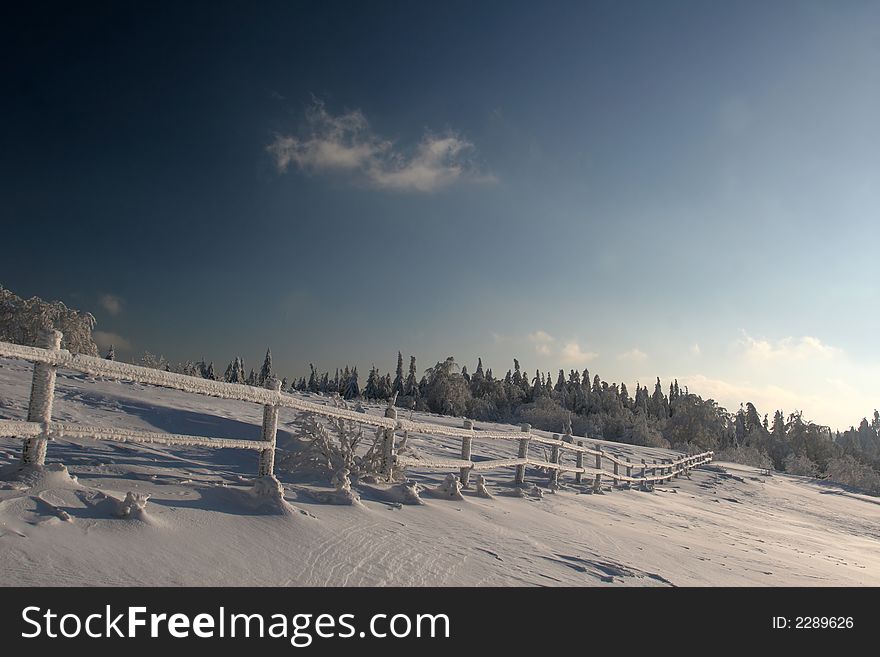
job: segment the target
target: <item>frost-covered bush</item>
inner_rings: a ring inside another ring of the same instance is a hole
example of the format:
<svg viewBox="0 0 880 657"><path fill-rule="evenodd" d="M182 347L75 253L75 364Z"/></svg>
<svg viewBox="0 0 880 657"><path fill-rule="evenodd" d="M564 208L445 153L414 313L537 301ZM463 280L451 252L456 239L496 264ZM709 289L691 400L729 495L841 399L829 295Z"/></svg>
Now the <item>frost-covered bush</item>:
<svg viewBox="0 0 880 657"><path fill-rule="evenodd" d="M834 482L861 489L874 494L880 494L880 475L868 465L861 462L849 455L845 455L831 460L826 471L827 478Z"/></svg>
<svg viewBox="0 0 880 657"><path fill-rule="evenodd" d="M773 467L772 460L766 452L753 446L731 446L716 453L715 460L736 463L760 468L769 469ZM689 449L693 446L689 446L688 452L696 451L699 448Z"/></svg>
<svg viewBox="0 0 880 657"><path fill-rule="evenodd" d="M790 454L785 460L785 472L791 474L812 477L817 477L819 473L819 467L810 459L803 455Z"/></svg>
<svg viewBox="0 0 880 657"><path fill-rule="evenodd" d="M276 469L297 472L322 473L338 480L344 470L356 478L368 474L381 472L382 463L381 450L383 432L380 427L373 435L372 441L365 453L360 454L359 450L367 441L366 435L361 425L355 422L338 418L320 418L310 413L301 413L298 419L301 426L301 433L298 439L298 443L293 450L277 450L276 455Z"/></svg>
<svg viewBox="0 0 880 657"><path fill-rule="evenodd" d="M65 304L59 301L47 302L35 296L25 300L0 285L0 340L28 346L37 346L41 331L47 329L56 329L63 333L61 348L66 349L73 353L97 356L98 350L91 334L96 322L94 316L89 313L68 308Z"/></svg>

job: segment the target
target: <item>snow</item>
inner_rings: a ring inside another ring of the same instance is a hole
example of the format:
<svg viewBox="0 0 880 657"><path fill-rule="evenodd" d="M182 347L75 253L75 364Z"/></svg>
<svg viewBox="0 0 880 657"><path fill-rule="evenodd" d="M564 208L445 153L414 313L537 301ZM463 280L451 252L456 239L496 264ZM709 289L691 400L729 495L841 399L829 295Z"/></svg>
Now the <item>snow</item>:
<svg viewBox="0 0 880 657"><path fill-rule="evenodd" d="M343 472L333 484L278 471L279 480L255 477L259 455L248 449L210 449L198 444L170 446L148 442L99 441L65 430L48 443L47 465L40 471L19 468L20 438L0 437L0 582L7 585L455 585L474 586L497 585L880 585L880 500L813 480L724 463L703 466L648 491L612 489L609 472L602 478L602 495L593 494L590 470L577 485L572 474L560 471L561 490L546 495L552 435L532 429L530 459L542 466L526 465L526 487L513 486L514 468L479 470L482 461L517 458L518 441L483 437L519 431L519 427L478 422L473 430L462 429L462 419L399 410L398 422L408 422L407 458L456 466L435 470L407 467L402 482L350 481L348 490L361 499L355 504L327 503L347 489ZM114 427L129 431L258 441L267 390L247 388L261 399L251 403L75 374L58 369L52 424ZM32 365L0 358L0 420L26 420ZM462 437L420 433L419 426L441 424L473 438L471 486L458 491L460 499L423 494L457 480ZM603 458L632 459L634 476L641 473L641 460L681 457L672 451L587 440L587 449L603 448ZM298 431L296 408L280 409L277 441L280 451L293 447ZM354 419L388 429L384 406L364 404L365 414L350 412ZM286 394L299 406L334 405L328 397ZM562 449L561 465L574 468L575 454Z"/></svg>

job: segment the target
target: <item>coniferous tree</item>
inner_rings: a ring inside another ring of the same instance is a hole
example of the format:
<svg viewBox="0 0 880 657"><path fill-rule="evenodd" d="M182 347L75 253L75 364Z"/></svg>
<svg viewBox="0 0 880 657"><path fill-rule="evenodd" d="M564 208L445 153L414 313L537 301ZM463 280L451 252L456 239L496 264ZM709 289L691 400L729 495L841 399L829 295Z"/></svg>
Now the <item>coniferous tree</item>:
<svg viewBox="0 0 880 657"><path fill-rule="evenodd" d="M217 380L217 378L214 367L213 361L209 363L204 374L204 378L210 380Z"/></svg>
<svg viewBox="0 0 880 657"><path fill-rule="evenodd" d="M373 366L370 371L363 392L364 399L371 400L379 398L379 377L378 372L375 366Z"/></svg>
<svg viewBox="0 0 880 657"><path fill-rule="evenodd" d="M266 355L258 377L257 384L262 386L269 378L273 376L271 352L267 349Z"/></svg>
<svg viewBox="0 0 880 657"><path fill-rule="evenodd" d="M395 377L392 386L392 394L396 393L400 396L403 396L404 392L404 385L403 362L402 354L399 350L398 354L397 365Z"/></svg>
<svg viewBox="0 0 880 657"><path fill-rule="evenodd" d="M354 367L351 372L348 378L346 389L344 396L347 399L353 399L360 396L360 389L358 381L358 376L357 367Z"/></svg>
<svg viewBox="0 0 880 657"><path fill-rule="evenodd" d="M414 397L419 396L419 386L417 377L416 360L416 356L411 356L408 374L405 382L404 391L405 396Z"/></svg>

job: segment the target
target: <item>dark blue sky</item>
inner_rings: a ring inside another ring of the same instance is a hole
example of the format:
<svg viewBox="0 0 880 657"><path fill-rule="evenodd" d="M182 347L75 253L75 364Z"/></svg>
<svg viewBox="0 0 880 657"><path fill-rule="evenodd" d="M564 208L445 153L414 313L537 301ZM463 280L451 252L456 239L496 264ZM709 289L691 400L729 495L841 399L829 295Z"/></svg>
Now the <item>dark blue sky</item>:
<svg viewBox="0 0 880 657"><path fill-rule="evenodd" d="M392 368L399 348L426 366L452 353L469 365L479 355L502 374L516 355L529 370L588 366L610 380L676 376L730 405L747 396L768 406L801 407L821 422L847 399L846 413L860 417L877 405L880 205L880 4L864 2L551 2L335 3L331 2L34 4L3 21L0 205L6 247L0 260L0 283L22 295L55 298L95 312L102 341L115 341L130 358L147 349L176 359L204 357L224 366L236 353L255 366L267 344L286 375L351 363ZM818 397L822 386L839 397L825 407Z"/></svg>

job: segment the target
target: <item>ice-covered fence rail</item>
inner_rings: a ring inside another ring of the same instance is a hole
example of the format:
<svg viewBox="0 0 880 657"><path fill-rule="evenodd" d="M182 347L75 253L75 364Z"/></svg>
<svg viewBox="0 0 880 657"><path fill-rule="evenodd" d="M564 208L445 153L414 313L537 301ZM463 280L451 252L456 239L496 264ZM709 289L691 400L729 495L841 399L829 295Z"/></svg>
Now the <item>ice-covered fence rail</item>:
<svg viewBox="0 0 880 657"><path fill-rule="evenodd" d="M0 437L36 437L45 435L48 439L73 438L89 438L102 441L161 444L180 446L261 450L265 448L263 441L206 437L129 429L117 429L109 427L90 426L58 422L41 423L24 421L4 420L0 422Z"/></svg>
<svg viewBox="0 0 880 657"><path fill-rule="evenodd" d="M49 365L98 377L156 386L219 398L248 402L264 405L274 405L317 414L345 419L384 428L396 428L396 420L364 414L346 409L331 407L300 400L276 391L247 385L215 381L79 354L72 354L65 350L51 350L0 342L0 357L16 358Z"/></svg>

